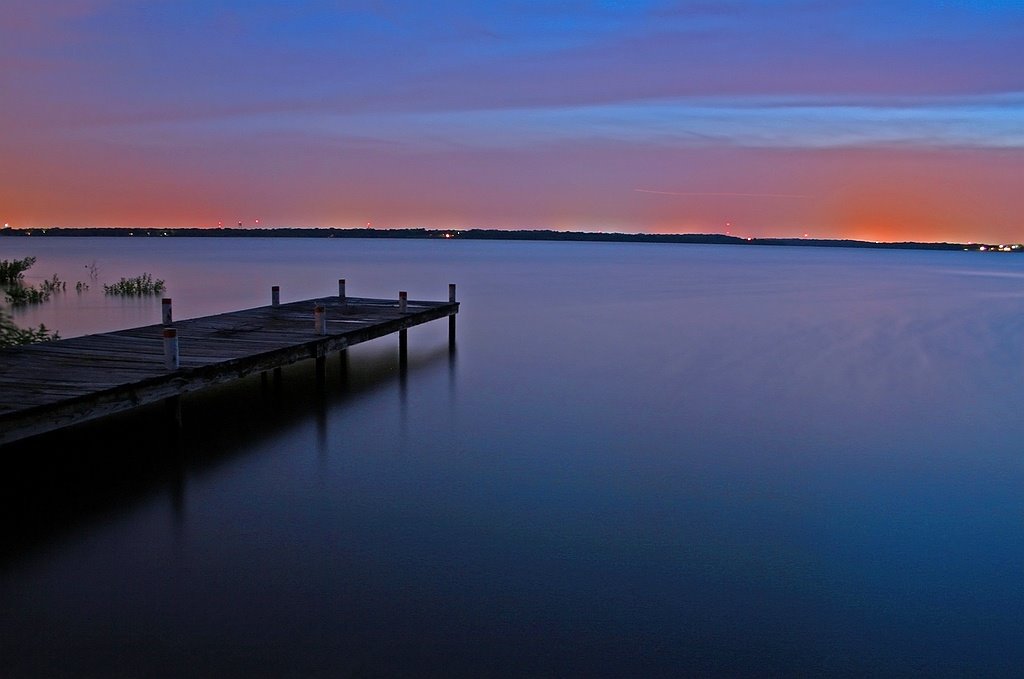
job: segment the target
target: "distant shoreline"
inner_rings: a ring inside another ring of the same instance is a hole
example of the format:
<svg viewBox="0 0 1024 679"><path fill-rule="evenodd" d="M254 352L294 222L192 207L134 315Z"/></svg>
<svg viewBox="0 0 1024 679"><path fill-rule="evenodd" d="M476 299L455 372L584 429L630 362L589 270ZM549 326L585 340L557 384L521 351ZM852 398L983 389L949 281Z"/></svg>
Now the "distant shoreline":
<svg viewBox="0 0 1024 679"><path fill-rule="evenodd" d="M347 228L165 228L89 227L76 228L55 227L51 228L7 228L0 230L0 237L56 236L65 237L178 237L347 238L439 239L531 241L669 243L772 246L797 246L916 250L948 250L1024 252L1024 246L1017 244L898 242L880 242L845 239L785 238L744 238L721 234L667 234L584 232L544 230L452 229L399 228L393 229Z"/></svg>

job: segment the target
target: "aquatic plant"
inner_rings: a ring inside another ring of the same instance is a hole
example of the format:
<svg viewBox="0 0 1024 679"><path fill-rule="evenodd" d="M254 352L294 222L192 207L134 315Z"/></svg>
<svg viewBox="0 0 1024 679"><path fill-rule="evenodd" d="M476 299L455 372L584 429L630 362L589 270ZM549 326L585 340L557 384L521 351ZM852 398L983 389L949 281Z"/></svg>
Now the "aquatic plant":
<svg viewBox="0 0 1024 679"><path fill-rule="evenodd" d="M0 260L0 283L15 283L23 277L24 272L32 266L36 261L36 257L32 256L21 259L7 260Z"/></svg>
<svg viewBox="0 0 1024 679"><path fill-rule="evenodd" d="M4 311L0 308L0 347L7 347L52 340L59 339L59 333L51 331L41 324L38 328L22 328L16 325Z"/></svg>
<svg viewBox="0 0 1024 679"><path fill-rule="evenodd" d="M76 292L80 293L89 289L89 285L81 281L78 281L75 286Z"/></svg>
<svg viewBox="0 0 1024 679"><path fill-rule="evenodd" d="M165 282L159 279L154 280L151 274L147 273L143 273L142 275L131 278L126 278L122 277L118 282L110 285L104 283L104 290L106 294L111 295L131 296L148 295L153 295L162 293L165 288Z"/></svg>
<svg viewBox="0 0 1024 679"><path fill-rule="evenodd" d="M40 285L40 289L45 292L49 293L66 290L66 282L60 280L57 274L54 274L51 279L43 281Z"/></svg>
<svg viewBox="0 0 1024 679"><path fill-rule="evenodd" d="M48 300L50 296L50 291L40 288L36 288L30 285L14 285L5 290L6 300L13 306L21 306L27 304L31 304L40 303Z"/></svg>

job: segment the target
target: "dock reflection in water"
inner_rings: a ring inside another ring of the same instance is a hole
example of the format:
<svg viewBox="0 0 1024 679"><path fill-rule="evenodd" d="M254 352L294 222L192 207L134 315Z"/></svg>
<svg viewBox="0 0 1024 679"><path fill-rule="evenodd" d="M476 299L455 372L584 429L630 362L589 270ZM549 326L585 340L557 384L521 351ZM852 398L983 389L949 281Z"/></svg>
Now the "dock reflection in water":
<svg viewBox="0 0 1024 679"><path fill-rule="evenodd" d="M321 462L327 461L332 446L344 447L344 428L332 429L332 423L349 403L378 392L396 392L401 415L392 422L397 427L406 425L408 379L454 372L455 354L446 346L416 349L401 363L392 338L328 356L327 382L317 381L312 359L284 368L279 377L262 384L259 376L188 395L182 401L182 428L173 427L162 402L4 446L6 471L0 478L3 507L0 524L6 538L0 547L0 563L8 564L45 547L49 542L105 521L135 505L147 503L167 489L176 523L184 521L188 482L238 458L253 454L254 444L294 435L294 431L315 422L315 450Z"/></svg>

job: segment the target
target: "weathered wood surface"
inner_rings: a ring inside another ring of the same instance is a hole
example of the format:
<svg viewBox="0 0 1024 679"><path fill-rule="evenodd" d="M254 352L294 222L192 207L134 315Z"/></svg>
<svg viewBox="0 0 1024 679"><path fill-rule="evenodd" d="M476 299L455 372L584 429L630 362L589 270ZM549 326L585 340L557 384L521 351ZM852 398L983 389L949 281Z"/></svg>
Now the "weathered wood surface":
<svg viewBox="0 0 1024 679"><path fill-rule="evenodd" d="M397 300L325 297L174 322L180 347L180 368L171 372L164 367L162 328L160 324L0 350L0 444L196 390L309 358L313 358L458 312L458 302L408 301L405 313L400 312ZM315 334L313 305L322 303L326 310L326 335Z"/></svg>

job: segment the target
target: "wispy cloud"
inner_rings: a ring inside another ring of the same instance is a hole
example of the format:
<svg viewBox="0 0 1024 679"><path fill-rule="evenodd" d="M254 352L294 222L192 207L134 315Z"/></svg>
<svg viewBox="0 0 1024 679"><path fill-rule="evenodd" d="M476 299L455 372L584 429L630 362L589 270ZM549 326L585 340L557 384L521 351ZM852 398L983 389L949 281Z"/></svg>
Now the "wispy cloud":
<svg viewBox="0 0 1024 679"><path fill-rule="evenodd" d="M720 145L739 147L818 148L881 146L1024 148L1024 95L1001 95L935 100L923 97L898 103L856 104L815 103L811 98L781 99L753 97L639 101L615 105L382 114L282 111L249 114L243 111L202 118L95 126L82 134L99 134L111 141L156 138L165 143L204 143L212 139L243 141L254 136L302 133L336 141L351 138L381 140L411 149L466 148L494 149L595 141L680 148Z"/></svg>

